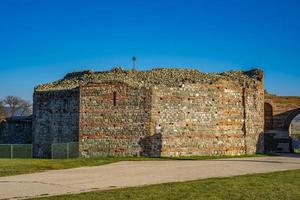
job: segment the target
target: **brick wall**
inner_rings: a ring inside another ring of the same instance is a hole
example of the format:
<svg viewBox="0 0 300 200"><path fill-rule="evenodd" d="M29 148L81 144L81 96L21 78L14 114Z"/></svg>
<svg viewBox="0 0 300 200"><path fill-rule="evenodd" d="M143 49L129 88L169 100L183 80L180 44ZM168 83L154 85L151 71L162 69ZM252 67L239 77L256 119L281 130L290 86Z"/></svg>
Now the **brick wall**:
<svg viewBox="0 0 300 200"><path fill-rule="evenodd" d="M257 145L262 147L262 143L258 144L258 139L263 130L263 86L260 82L255 86L249 87L244 90L242 86L233 82L220 81L222 82L211 84L190 84L179 87L155 87L153 90L151 115L152 127L152 132L154 135L156 126L161 130L161 139L162 143L161 152L161 156L178 156L201 155L234 155L248 153L255 153Z"/></svg>
<svg viewBox="0 0 300 200"><path fill-rule="evenodd" d="M160 86L149 89L132 87L122 83L89 84L80 88L80 151L82 156L137 156L141 155L150 156L177 156L200 155L232 155L257 152L257 146L263 147L258 138L263 131L263 87L262 83L247 87L244 91L242 86L232 82L221 82L216 84L188 84L183 87L166 87ZM116 101L114 106L114 91L116 95Z"/></svg>
<svg viewBox="0 0 300 200"><path fill-rule="evenodd" d="M80 87L80 151L82 156L137 156L142 155L148 151L143 140L149 132L150 114L150 95L149 90L142 88L135 88L123 83L113 83L91 84Z"/></svg>

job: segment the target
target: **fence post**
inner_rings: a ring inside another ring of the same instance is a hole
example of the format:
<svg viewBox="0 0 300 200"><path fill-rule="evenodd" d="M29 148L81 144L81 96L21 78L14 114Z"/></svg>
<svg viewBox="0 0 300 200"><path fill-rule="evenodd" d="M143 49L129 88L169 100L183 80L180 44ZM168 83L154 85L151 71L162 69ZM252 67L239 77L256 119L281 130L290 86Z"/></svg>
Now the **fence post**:
<svg viewBox="0 0 300 200"><path fill-rule="evenodd" d="M69 143L67 143L67 159L69 159Z"/></svg>
<svg viewBox="0 0 300 200"><path fill-rule="evenodd" d="M51 159L53 159L53 144L51 144Z"/></svg>
<svg viewBox="0 0 300 200"><path fill-rule="evenodd" d="M13 145L11 143L10 147L11 145L10 151L11 149L11 160L13 157Z"/></svg>
<svg viewBox="0 0 300 200"><path fill-rule="evenodd" d="M33 144L31 144L31 158L33 158Z"/></svg>

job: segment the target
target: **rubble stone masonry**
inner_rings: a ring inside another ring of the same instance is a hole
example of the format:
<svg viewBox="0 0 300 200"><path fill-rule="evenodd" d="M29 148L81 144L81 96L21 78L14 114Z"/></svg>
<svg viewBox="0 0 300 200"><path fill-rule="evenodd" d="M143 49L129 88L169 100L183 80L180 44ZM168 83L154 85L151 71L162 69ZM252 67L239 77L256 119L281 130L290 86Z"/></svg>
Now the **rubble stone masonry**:
<svg viewBox="0 0 300 200"><path fill-rule="evenodd" d="M165 156L213 155L233 155L249 153L256 153L260 134L262 134L263 124L263 89L261 85L244 89L240 86L231 82L221 81L213 84L187 84L181 87L156 87L153 89L151 117L152 129L157 125L161 126L162 142L161 156Z"/></svg>
<svg viewBox="0 0 300 200"><path fill-rule="evenodd" d="M51 144L56 143L78 142L79 126L79 88L74 89L53 91L55 90L47 91L35 91L33 99L34 100L33 109L33 137L34 157L51 157Z"/></svg>
<svg viewBox="0 0 300 200"><path fill-rule="evenodd" d="M32 116L19 116L17 117L11 117L7 118L4 120L0 121L0 144L31 144L32 142Z"/></svg>
<svg viewBox="0 0 300 200"><path fill-rule="evenodd" d="M151 101L150 91L144 88L137 88L129 86L128 84L112 82L113 83L102 83L90 84L80 87L80 139L80 151L82 156L138 156L146 152L145 145L142 145L143 141L141 140L149 134Z"/></svg>
<svg viewBox="0 0 300 200"><path fill-rule="evenodd" d="M233 71L221 73L202 73L196 70L186 69L155 69L147 71L125 70L117 68L106 72L96 72L86 71L67 74L64 79L36 87L34 97L34 136L35 152L38 157L49 157L49 150L52 143L78 141L80 155L85 157L108 156L179 156L202 155L229 155L250 154L263 151L263 143L261 139L264 126L264 92L263 75L260 70L242 71Z"/></svg>

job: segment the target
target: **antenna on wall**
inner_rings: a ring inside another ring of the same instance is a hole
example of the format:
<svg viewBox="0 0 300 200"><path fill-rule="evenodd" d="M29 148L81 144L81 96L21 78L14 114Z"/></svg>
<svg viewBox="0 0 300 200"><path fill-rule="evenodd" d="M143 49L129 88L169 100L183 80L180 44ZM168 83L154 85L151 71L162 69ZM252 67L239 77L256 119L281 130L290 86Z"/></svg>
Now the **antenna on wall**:
<svg viewBox="0 0 300 200"><path fill-rule="evenodd" d="M134 55L132 58L133 66L133 70L135 70L136 61L136 57Z"/></svg>

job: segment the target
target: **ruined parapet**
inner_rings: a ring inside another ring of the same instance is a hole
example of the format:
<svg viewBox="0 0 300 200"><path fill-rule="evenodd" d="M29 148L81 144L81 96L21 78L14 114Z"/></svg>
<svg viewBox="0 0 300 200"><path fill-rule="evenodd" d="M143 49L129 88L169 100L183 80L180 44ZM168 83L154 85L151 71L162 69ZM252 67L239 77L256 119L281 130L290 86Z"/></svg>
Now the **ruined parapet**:
<svg viewBox="0 0 300 200"><path fill-rule="evenodd" d="M51 90L70 89L75 88L86 84L90 82L96 82L100 83L112 81L117 81L126 83L133 86L142 87L142 86L149 87L160 85L171 87L174 86L178 86L184 83L197 84L195 83L211 84L222 81L226 81L235 83L241 85L247 84L248 86L252 86L259 82L263 81L263 72L258 69L247 71L231 71L220 73L203 73L195 69L184 69L162 68L155 68L151 70L142 71L132 70L125 70L121 68L115 68L109 71L94 72L88 70L86 71L69 73L62 79L51 83L40 85L35 88L35 91L44 91Z"/></svg>

